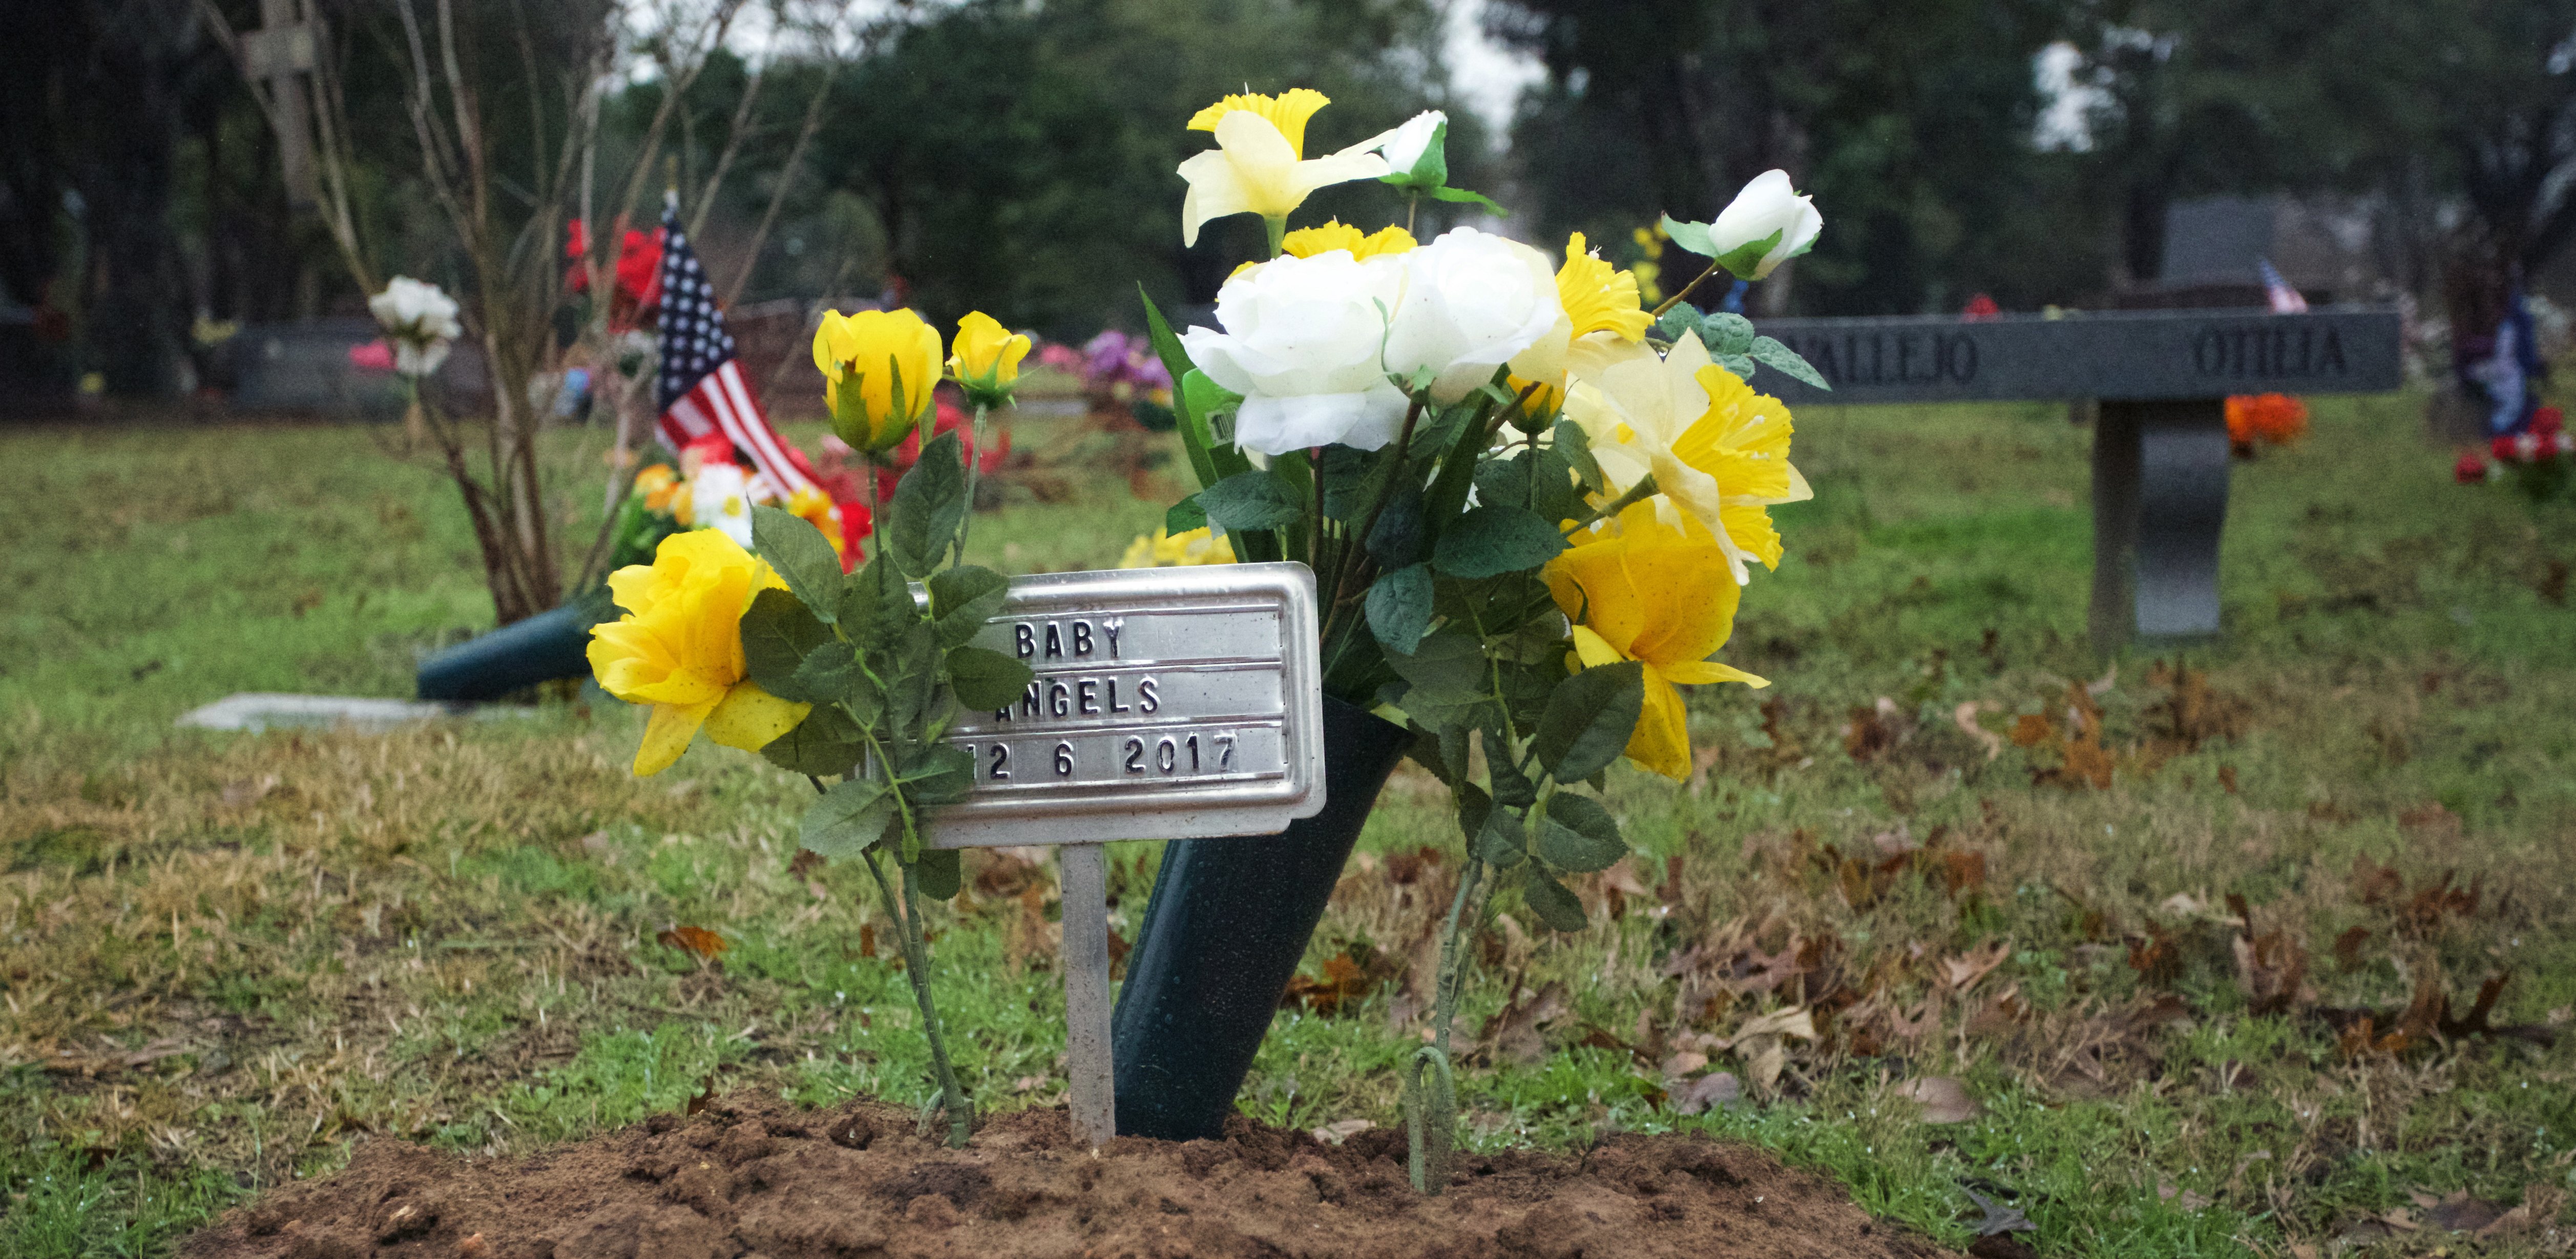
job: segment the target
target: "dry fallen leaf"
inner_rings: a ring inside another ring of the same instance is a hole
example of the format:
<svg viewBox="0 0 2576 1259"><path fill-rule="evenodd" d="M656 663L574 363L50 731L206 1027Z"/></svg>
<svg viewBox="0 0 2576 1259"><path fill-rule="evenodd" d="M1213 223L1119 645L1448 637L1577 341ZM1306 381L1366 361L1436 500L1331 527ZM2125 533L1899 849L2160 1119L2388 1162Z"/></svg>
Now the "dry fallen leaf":
<svg viewBox="0 0 2576 1259"><path fill-rule="evenodd" d="M1941 979L1953 990L1963 992L1993 970L2010 955L2009 941L1999 940L1986 947L1961 956L1942 959L1940 966Z"/></svg>
<svg viewBox="0 0 2576 1259"><path fill-rule="evenodd" d="M1960 704L1953 711L1954 724L1984 748L1987 760L1991 761L2000 756L2004 746L2003 737L1984 728L1978 720L1979 713L2001 707L1992 701L1968 701Z"/></svg>
<svg viewBox="0 0 2576 1259"><path fill-rule="evenodd" d="M1729 1072L1720 1071L1701 1076L1669 1092L1675 1112L1684 1115L1695 1115L1715 1107L1731 1106L1741 1100L1741 1085L1736 1076Z"/></svg>
<svg viewBox="0 0 2576 1259"><path fill-rule="evenodd" d="M1369 1130L1375 1126L1371 1120L1360 1118L1342 1120L1314 1129L1309 1134L1321 1144L1340 1145L1350 1136Z"/></svg>
<svg viewBox="0 0 2576 1259"><path fill-rule="evenodd" d="M1939 1124L1967 1122L1981 1113L1981 1106L1968 1093L1963 1082L1955 1077L1934 1076L1917 1078L1900 1084L1896 1090L1897 1095L1920 1104L1924 1121Z"/></svg>
<svg viewBox="0 0 2576 1259"><path fill-rule="evenodd" d="M682 949L703 959L713 960L721 956L730 946L729 942L715 932L694 926L675 925L656 935L657 941L667 946Z"/></svg>

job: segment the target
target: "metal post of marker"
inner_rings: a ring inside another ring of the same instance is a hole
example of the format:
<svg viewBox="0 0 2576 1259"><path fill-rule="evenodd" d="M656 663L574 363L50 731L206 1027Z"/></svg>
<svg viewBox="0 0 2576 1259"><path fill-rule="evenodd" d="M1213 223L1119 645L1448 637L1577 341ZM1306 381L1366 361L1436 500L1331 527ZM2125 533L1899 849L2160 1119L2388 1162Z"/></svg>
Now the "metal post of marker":
<svg viewBox="0 0 2576 1259"><path fill-rule="evenodd" d="M1104 846L1095 842L1060 845L1058 855L1062 897L1062 955L1066 1001L1068 1072L1071 1116L1075 1133L1095 1150L1105 1147L1115 1135L1114 1079L1110 1030L1109 959Z"/></svg>
<svg viewBox="0 0 2576 1259"><path fill-rule="evenodd" d="M1315 582L1305 565L1274 563L1030 576L1011 580L1001 609L979 631L975 644L1024 660L1036 675L1020 701L1002 709L961 713L944 740L973 766L966 798L936 808L925 838L937 849L1048 844L1059 849L1069 1100L1074 1132L1097 1151L1117 1133L1105 850L1107 841L1273 836L1324 809L1327 797ZM1282 980L1264 976L1272 995Z"/></svg>

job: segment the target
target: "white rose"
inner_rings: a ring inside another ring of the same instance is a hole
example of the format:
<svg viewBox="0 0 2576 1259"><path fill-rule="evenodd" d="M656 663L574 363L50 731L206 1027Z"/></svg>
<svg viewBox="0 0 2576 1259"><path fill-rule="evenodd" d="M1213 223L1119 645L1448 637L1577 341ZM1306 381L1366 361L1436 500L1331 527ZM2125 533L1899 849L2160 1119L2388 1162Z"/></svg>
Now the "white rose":
<svg viewBox="0 0 2576 1259"><path fill-rule="evenodd" d="M1218 385L1245 397L1235 423L1236 445L1272 456L1334 442L1370 451L1392 441L1408 403L1388 381L1377 354L1386 329L1382 307L1392 309L1403 284L1401 255L1357 260L1347 251L1335 250L1307 258L1281 256L1233 276L1220 290L1216 313L1224 331L1194 326L1181 337L1193 363Z"/></svg>
<svg viewBox="0 0 2576 1259"><path fill-rule="evenodd" d="M1432 142L1435 134L1447 121L1444 111L1430 110L1419 114L1384 135L1380 151L1395 175L1411 175Z"/></svg>
<svg viewBox="0 0 2576 1259"><path fill-rule="evenodd" d="M710 463L700 467L690 481L691 521L694 526L719 530L747 549L753 546L752 521L752 491L747 470L730 463Z"/></svg>
<svg viewBox="0 0 2576 1259"><path fill-rule="evenodd" d="M1406 266L1402 301L1395 306L1385 353L1386 369L1405 378L1426 366L1435 371L1431 391L1435 403L1453 404L1493 377L1494 370L1547 335L1565 317L1552 265L1540 251L1518 242L1463 227L1450 230L1426 246L1398 256Z"/></svg>
<svg viewBox="0 0 2576 1259"><path fill-rule="evenodd" d="M450 341L463 334L456 301L433 284L395 275L384 290L369 299L369 309L388 334L396 351L396 371L411 375L425 375L436 370L447 355Z"/></svg>
<svg viewBox="0 0 2576 1259"><path fill-rule="evenodd" d="M1746 279L1765 279L1782 262L1806 252L1820 233L1822 221L1809 196L1796 195L1786 172L1775 168L1751 180L1710 226L1709 238L1720 258L1779 234L1780 239L1765 253Z"/></svg>

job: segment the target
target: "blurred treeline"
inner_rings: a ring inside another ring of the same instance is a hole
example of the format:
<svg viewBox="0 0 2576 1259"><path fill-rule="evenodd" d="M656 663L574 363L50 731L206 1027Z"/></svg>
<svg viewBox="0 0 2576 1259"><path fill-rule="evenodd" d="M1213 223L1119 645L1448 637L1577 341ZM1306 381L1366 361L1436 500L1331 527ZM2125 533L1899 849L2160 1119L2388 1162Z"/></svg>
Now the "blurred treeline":
<svg viewBox="0 0 2576 1259"><path fill-rule="evenodd" d="M1785 166L1828 215L1823 243L1753 300L1768 313L1857 314L1952 309L1980 290L2013 308L2082 303L2160 272L2166 205L2213 192L2358 198L2401 249L2404 288L2491 287L2543 265L2576 227L2576 0L1491 0L1473 12L1494 38L1545 66L1502 136L1461 102L1441 0L966 0L857 10L839 40L717 51L686 88L651 184L673 183L691 211L714 185L699 246L721 288L747 267L739 299L903 296L943 322L971 307L1063 339L1135 320L1137 282L1169 303L1203 303L1259 239L1247 218L1180 248L1178 162L1208 142L1180 124L1222 92L1316 86L1335 99L1309 133L1309 153L1350 143L1426 107L1450 112L1453 183L1491 192L1515 211L1503 230L1546 244L1579 227L1624 262L1659 212L1706 219L1750 175ZM14 22L0 49L0 318L30 324L63 358L123 395L174 391L192 329L356 312L363 297L314 216L290 203L275 135L207 25L210 9L241 30L287 0L56 0ZM428 15L439 0L302 0L323 19L356 157L354 218L377 271L472 284L419 175L420 148L401 86L401 6ZM623 20L612 5L448 0L480 21L465 49L499 168L527 166L532 132L511 100L559 76L553 29L573 20ZM643 45L602 112L601 167L630 161L666 89ZM1382 189L1354 185L1320 194L1306 210L1376 225L1402 212ZM820 87L819 126L791 169L789 159ZM2043 63L2076 93L2052 115Z"/></svg>

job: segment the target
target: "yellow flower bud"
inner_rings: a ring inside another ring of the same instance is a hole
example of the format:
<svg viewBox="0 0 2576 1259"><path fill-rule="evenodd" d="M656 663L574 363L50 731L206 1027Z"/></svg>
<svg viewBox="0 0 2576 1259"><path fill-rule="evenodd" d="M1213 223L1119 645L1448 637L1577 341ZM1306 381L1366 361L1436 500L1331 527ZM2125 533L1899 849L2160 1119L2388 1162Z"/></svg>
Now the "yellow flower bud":
<svg viewBox="0 0 2576 1259"><path fill-rule="evenodd" d="M996 407L1009 404L1022 360L1032 346L1029 336L1010 332L990 316L976 310L961 319L948 363L949 371L977 405Z"/></svg>
<svg viewBox="0 0 2576 1259"><path fill-rule="evenodd" d="M836 433L853 448L874 454L899 443L933 408L933 392L942 375L942 348L939 334L910 309L891 311L864 311L848 316L827 311L814 340L814 360L827 382L827 399Z"/></svg>

